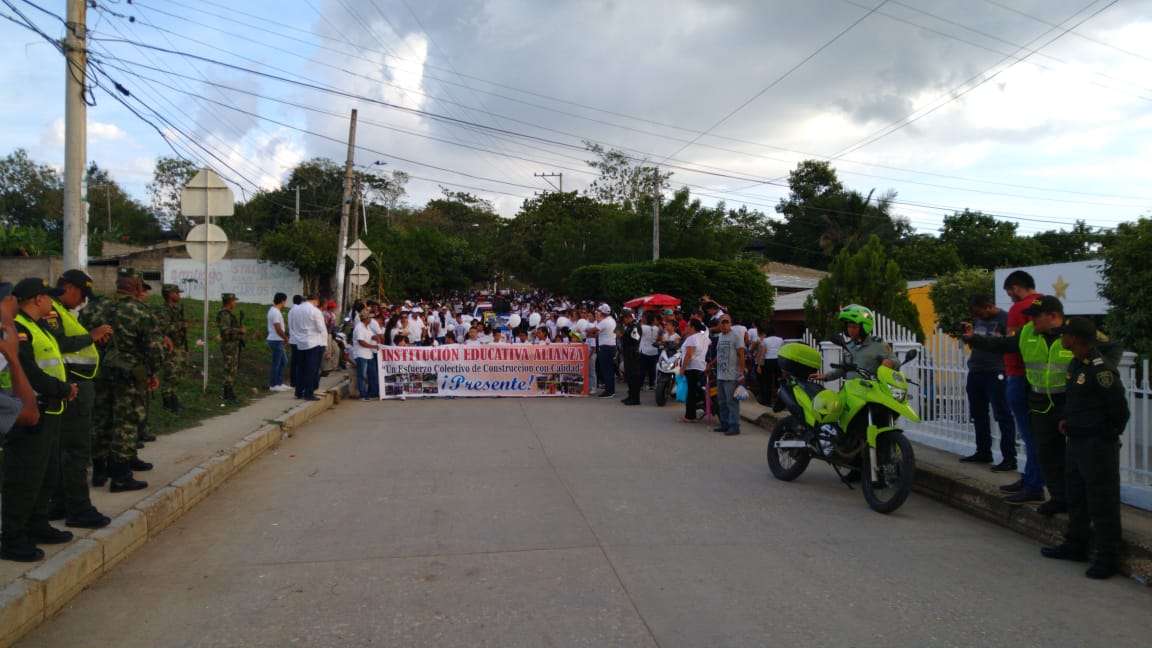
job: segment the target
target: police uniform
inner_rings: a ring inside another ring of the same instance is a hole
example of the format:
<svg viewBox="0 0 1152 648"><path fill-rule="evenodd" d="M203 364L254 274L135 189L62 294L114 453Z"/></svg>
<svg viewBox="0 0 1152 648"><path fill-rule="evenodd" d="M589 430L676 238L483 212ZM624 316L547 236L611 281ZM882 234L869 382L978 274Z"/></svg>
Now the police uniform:
<svg viewBox="0 0 1152 648"><path fill-rule="evenodd" d="M223 397L225 401L235 402L237 398L234 389L240 354L244 337L243 325L233 309L223 308L217 314L216 321L219 331L221 342L221 352L223 360ZM236 300L236 295L232 293L222 293L222 301L225 305Z"/></svg>
<svg viewBox="0 0 1152 648"><path fill-rule="evenodd" d="M94 528L106 526L111 520L96 510L90 499L87 481L87 470L90 463L93 423L92 415L95 398L94 380L99 371L100 355L89 331L63 303L54 299L55 319L47 322L59 344L69 381L77 385L77 397L69 403L61 417L60 447L50 466L50 475L53 480L53 518L64 517L68 526ZM80 290L86 299L92 295L92 279L79 269L64 272L57 283L59 289L70 283Z"/></svg>
<svg viewBox="0 0 1152 648"><path fill-rule="evenodd" d="M1088 575L1099 578L1110 576L1118 566L1121 537L1119 454L1122 435L1130 415L1126 395L1116 368L1094 346L1085 359L1073 358L1066 375L1066 397L1063 415L1064 429L1067 436L1066 485L1069 520L1062 551L1070 555L1053 557L1085 557L1091 540L1096 552ZM1060 333L1094 341L1096 335L1095 326L1088 319L1074 318L1060 329ZM1051 548L1044 555L1055 553Z"/></svg>
<svg viewBox="0 0 1152 648"><path fill-rule="evenodd" d="M57 294L38 278L19 281L12 291L23 306L14 319L19 342L19 361L37 398L40 420L34 427L14 427L4 440L2 491L0 495L0 556L8 560L35 561L44 557L35 544L56 544L72 540L72 533L57 530L49 524L49 500L52 484L48 470L52 455L58 452L61 419L71 392L59 344L42 319L32 320L23 307L26 302L39 296Z"/></svg>
<svg viewBox="0 0 1152 648"><path fill-rule="evenodd" d="M860 340L854 339L847 342L847 349L851 352L854 365L874 375L883 362L887 360L894 362L898 361L892 347L881 338L877 336L869 335ZM847 371L840 369L835 369L825 374L825 380L831 381L843 378L853 379L860 377L856 371Z"/></svg>
<svg viewBox="0 0 1152 648"><path fill-rule="evenodd" d="M644 373L639 350L641 331L638 323L633 316L633 320L625 325L620 340L620 345L628 391L628 396L623 402L630 405L640 405L639 395L643 384Z"/></svg>

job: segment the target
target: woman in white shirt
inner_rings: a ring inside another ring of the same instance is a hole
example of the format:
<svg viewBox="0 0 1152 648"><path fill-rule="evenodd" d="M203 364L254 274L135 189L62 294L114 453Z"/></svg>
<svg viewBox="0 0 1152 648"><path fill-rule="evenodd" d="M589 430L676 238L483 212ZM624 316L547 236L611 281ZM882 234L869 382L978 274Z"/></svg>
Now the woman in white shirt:
<svg viewBox="0 0 1152 648"><path fill-rule="evenodd" d="M656 368L659 352L656 345L661 331L656 322L657 315L652 310L644 314L644 322L641 326L641 335L639 343L639 349L644 375L650 389L655 388Z"/></svg>
<svg viewBox="0 0 1152 648"><path fill-rule="evenodd" d="M779 351L785 342L780 336L776 335L773 327L769 325L764 327L760 353L762 357L761 363L760 398L762 404L769 405L774 401L780 378Z"/></svg>
<svg viewBox="0 0 1152 648"><path fill-rule="evenodd" d="M687 384L687 395L685 401L685 414L681 421L686 422L695 422L697 406L702 403L705 396L703 389L705 378L706 358L710 343L707 327L698 319L692 319L690 325L693 334L689 335L681 347L684 353L682 364Z"/></svg>

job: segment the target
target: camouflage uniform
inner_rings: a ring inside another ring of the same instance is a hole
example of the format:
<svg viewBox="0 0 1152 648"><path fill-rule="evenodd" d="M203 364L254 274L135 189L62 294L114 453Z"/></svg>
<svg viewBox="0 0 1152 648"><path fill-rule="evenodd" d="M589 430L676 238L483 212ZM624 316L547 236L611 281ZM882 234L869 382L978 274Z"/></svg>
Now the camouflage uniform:
<svg viewBox="0 0 1152 648"><path fill-rule="evenodd" d="M233 310L222 308L217 314L216 321L220 334L224 373L223 382L223 391L224 399L230 401L236 400L234 389L235 378L238 367L240 354L244 339L243 324ZM230 298L234 300L235 296L226 292L222 298L226 304Z"/></svg>
<svg viewBox="0 0 1152 648"><path fill-rule="evenodd" d="M166 404L177 398L175 389L177 380L186 368L187 358L187 322L182 303L172 303L166 302L159 307L157 312L162 334L172 342L173 348L171 352L166 351L161 372L161 395ZM176 286L165 285L163 292L167 293Z"/></svg>
<svg viewBox="0 0 1152 648"><path fill-rule="evenodd" d="M148 379L156 375L162 360L162 351L157 323L151 311L131 294L117 293L114 297L102 301L92 313L87 313L86 326L109 324L115 331L104 352L103 367L96 381L96 410L94 414L96 437L93 447L93 460L107 459L112 475L117 476L112 466L121 470L135 458L137 437L146 413Z"/></svg>

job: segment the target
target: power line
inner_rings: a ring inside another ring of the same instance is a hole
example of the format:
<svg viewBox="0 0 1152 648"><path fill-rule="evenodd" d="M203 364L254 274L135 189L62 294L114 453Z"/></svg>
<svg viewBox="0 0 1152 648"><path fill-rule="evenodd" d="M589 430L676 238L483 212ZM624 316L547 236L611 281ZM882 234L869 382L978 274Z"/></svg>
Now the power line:
<svg viewBox="0 0 1152 648"><path fill-rule="evenodd" d="M1071 34L1079 38L1145 61L1152 62L1152 58L1133 51L1122 48L1113 44L1073 30ZM988 4L1051 27L1058 27L1060 26L1047 20L994 0L983 0Z"/></svg>

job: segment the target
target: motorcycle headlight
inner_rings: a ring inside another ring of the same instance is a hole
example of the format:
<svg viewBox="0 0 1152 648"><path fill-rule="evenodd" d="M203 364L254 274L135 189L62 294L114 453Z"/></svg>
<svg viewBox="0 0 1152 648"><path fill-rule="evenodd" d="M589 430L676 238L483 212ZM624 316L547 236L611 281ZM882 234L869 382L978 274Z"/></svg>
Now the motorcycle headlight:
<svg viewBox="0 0 1152 648"><path fill-rule="evenodd" d="M908 393L906 389L892 387L890 390L892 397L896 400L900 402L905 402L908 398Z"/></svg>

